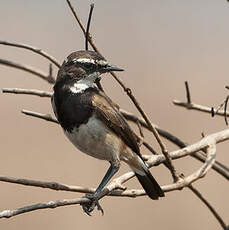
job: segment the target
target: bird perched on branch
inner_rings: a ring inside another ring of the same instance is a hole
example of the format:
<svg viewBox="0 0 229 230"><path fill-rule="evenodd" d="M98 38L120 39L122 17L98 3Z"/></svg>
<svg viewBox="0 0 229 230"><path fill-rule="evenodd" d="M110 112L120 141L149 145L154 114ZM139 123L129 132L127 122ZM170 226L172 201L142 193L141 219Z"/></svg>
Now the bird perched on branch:
<svg viewBox="0 0 229 230"><path fill-rule="evenodd" d="M98 80L100 80L101 74L113 71L123 71L123 69L117 67L109 64L101 55L93 51L78 51L70 54L64 62L59 70L54 88L54 93L52 97L52 104L54 112L68 139L81 151L93 157L110 162L110 166L104 177L94 193L85 195L92 201L82 206L84 210L88 215L96 207L103 212L98 200L101 196L101 192L104 187L112 177L118 170L120 166L120 161L124 161L131 167L142 186L149 197L154 200L165 195L159 185L153 177L142 159L139 148L136 136L117 107L115 103L93 84Z"/></svg>

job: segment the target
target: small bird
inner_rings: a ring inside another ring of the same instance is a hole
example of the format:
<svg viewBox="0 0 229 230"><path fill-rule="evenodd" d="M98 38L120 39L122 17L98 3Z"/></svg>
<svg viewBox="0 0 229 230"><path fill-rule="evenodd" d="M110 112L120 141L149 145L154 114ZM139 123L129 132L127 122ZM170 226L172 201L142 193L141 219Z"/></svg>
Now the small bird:
<svg viewBox="0 0 229 230"><path fill-rule="evenodd" d="M102 190L108 182L120 167L120 161L126 162L134 172L140 183L149 197L154 200L164 196L164 192L151 174L143 160L140 153L137 136L133 132L123 116L120 112L118 106L104 93L95 86L95 82L101 79L101 74L113 71L123 71L123 69L117 67L109 64L101 55L93 51L77 51L70 54L64 62L59 70L54 87L54 93L51 100L54 112L65 134L72 143L81 151L93 157L103 160L109 161L110 166L104 177L96 190L93 194L86 194L86 197L90 199L91 203L82 205L84 210L89 216L96 206L103 213L102 207L100 206L98 201Z"/></svg>

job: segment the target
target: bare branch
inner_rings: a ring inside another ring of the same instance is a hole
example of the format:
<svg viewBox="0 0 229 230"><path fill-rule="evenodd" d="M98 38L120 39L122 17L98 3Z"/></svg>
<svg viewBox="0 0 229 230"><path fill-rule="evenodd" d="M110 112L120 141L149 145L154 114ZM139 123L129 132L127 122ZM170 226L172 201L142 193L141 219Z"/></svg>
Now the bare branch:
<svg viewBox="0 0 229 230"><path fill-rule="evenodd" d="M85 36L86 34L86 29L85 31L84 27L81 22L76 13L74 8L71 3L70 0L66 0L68 5L70 8L76 20L84 34Z"/></svg>
<svg viewBox="0 0 229 230"><path fill-rule="evenodd" d="M210 107L205 106L193 103L191 105L186 102L182 102L178 100L173 100L173 104L179 106L184 107L190 110L195 110L207 113L210 113L211 115L212 112ZM222 110L220 110L215 112L215 115L224 116L225 116L225 112ZM226 116L228 117L229 116L229 112L226 112Z"/></svg>
<svg viewBox="0 0 229 230"><path fill-rule="evenodd" d="M24 71L31 73L37 76L51 84L55 83L55 80L48 75L33 67L29 66L16 63L8 60L2 59L0 59L0 64L1 64L12 67L23 70Z"/></svg>
<svg viewBox="0 0 229 230"><path fill-rule="evenodd" d="M82 204L80 203L84 202L89 202L89 200L85 198L77 198L75 199L68 199L55 201L51 201L44 203L39 203L32 205L27 206L13 210L5 210L1 212L0 213L0 218L8 218L21 214L26 213L37 210L42 209L53 208L51 209L68 205Z"/></svg>
<svg viewBox="0 0 229 230"><path fill-rule="evenodd" d="M188 186L199 198L202 195L190 185L195 181L203 177L211 167L214 167L216 148L215 144L229 139L229 134L227 130L205 137L199 142L193 145L187 147L181 150L175 151L169 154L164 143L162 141L155 126L151 122L132 93L131 89L127 88L117 76L112 72L113 76L119 83L135 105L138 110L144 118L143 122L148 129L153 133L161 148L163 155L153 156L144 156L144 159L148 160L149 166L151 167L165 162L169 167L175 183L168 185L162 186L162 188L165 192L172 191L176 189L181 189ZM171 160L186 156L201 150L207 150L207 158L203 165L195 172L189 176L181 179L176 171ZM45 203L41 203L14 210L7 210L0 212L0 218L4 217L8 218L19 214L45 208L54 208L66 205L81 204L90 201L85 198L79 198L77 199L57 201L52 201ZM129 172L113 180L103 191L103 193L100 198L110 193L110 195L116 195L133 197L145 195L144 190L126 190L122 184L134 176L134 172ZM45 182L45 185L38 181L5 177L0 177L0 180L13 183L17 183L25 185L49 188L57 190L72 189L77 189L83 192L94 192L94 189L80 187L76 186L68 187L68 185L63 185L53 182ZM51 83L55 83L55 79L52 76L52 66L50 66L49 75L44 77L38 75L36 71L31 71L31 67L27 67L23 65L17 64L9 61L3 60L3 64L23 70L34 74ZM88 27L86 32L78 18L69 0L67 0L68 3L83 32L86 38L86 49L88 49L88 40L96 52L100 53L94 44L91 35L89 35L89 28L91 16L89 16ZM3 89L3 92L35 95L45 97L49 97L53 94L42 91L30 90L17 89ZM24 114L40 118L57 123L59 122L48 114L46 115L30 111L22 110ZM212 211L211 207L206 200L201 199L209 208L223 227L226 229L226 225L220 217L214 214L214 208ZM186 81L187 104L192 104L188 84ZM9 45L32 50L36 48L24 45L9 43ZM151 147L147 143L143 142L146 147L150 149ZM139 126L140 120L134 120ZM40 55L45 56L37 51ZM93 9L91 5L91 13ZM227 114L225 109L226 119ZM58 63L55 64L60 67Z"/></svg>
<svg viewBox="0 0 229 230"><path fill-rule="evenodd" d="M44 96L51 97L52 93L38 90L26 89L3 89L3 92L6 92L20 94L28 94L40 96ZM170 133L157 127L158 126L154 125L161 136L167 139L175 144L181 148L186 147L187 145L179 139ZM144 127L148 129L150 129L149 128L143 119L133 114L122 109L120 109L120 111L124 116L127 120L137 123L138 122ZM229 171L228 167L227 167L221 163L216 161L214 165L213 164L213 169L215 170L227 179L229 179ZM52 118L50 118L50 115L38 113L30 111L26 111L26 115L29 115L43 119L47 121L51 121L57 123L58 123L56 119ZM191 156L203 162L205 161L206 157L202 155L199 153L195 153ZM152 147L147 143L143 141L143 145L150 151L154 154L156 153Z"/></svg>
<svg viewBox="0 0 229 230"><path fill-rule="evenodd" d="M187 99L187 103L190 104L191 104L191 97L188 83L189 82L185 81L186 95Z"/></svg>
<svg viewBox="0 0 229 230"><path fill-rule="evenodd" d="M156 128L159 134L163 137L170 141L176 145L181 148L188 146L188 145L189 144L185 143L178 138L167 131L160 128L155 125ZM149 130L148 126L147 125L142 118L135 115L129 112L122 109L120 109L120 110L124 117L128 120L136 123L137 120L143 127ZM216 160L212 168L228 180L229 178L229 168L221 163L217 161ZM202 162L205 162L206 158L207 157L200 153L195 152L197 153L193 153L191 156L198 160ZM153 150L151 150L151 152L156 152ZM147 146L147 143L144 145Z"/></svg>
<svg viewBox="0 0 229 230"><path fill-rule="evenodd" d="M213 165L216 151L215 144L216 136L220 136L222 138L226 138L227 135L229 139L229 130L215 134L211 135L205 138L199 142L189 147L189 151L195 151L196 146L206 145L207 149L207 159L205 163L201 166L199 170L187 177L175 183L170 185L162 186L162 189L166 192L182 188L188 186L195 181L203 177L211 167ZM8 218L20 214L40 209L49 208L54 208L66 205L81 204L90 200L83 198L77 199L58 201L54 201L56 202L51 201L46 203L40 203L33 205L28 206L14 210L10 211L11 210L5 210L0 213L0 218ZM123 188L123 183L124 183L134 176L134 172L129 172L113 180L103 191L101 195L100 199L114 190L117 189ZM115 191L117 196L118 192L122 196L129 196L133 197L145 195L144 190L127 190L125 191ZM34 187L39 185L33 180ZM186 155L188 150L187 147L183 154ZM148 161L150 166L154 165L152 162ZM28 181L25 182L23 181L24 184L28 185ZM53 181L52 184L48 184L53 188ZM161 157L165 159L164 155L160 155ZM158 156L151 156L149 159L153 157L160 157ZM11 182L12 181L16 180L11 178ZM154 164L158 162L154 160ZM58 185L60 189L62 187ZM217 139L221 142L222 140ZM205 142L201 144L200 142ZM2 178L5 179L7 178ZM47 187L47 182L46 185ZM55 185L54 188L55 190Z"/></svg>
<svg viewBox="0 0 229 230"><path fill-rule="evenodd" d="M92 193L96 190L79 186L75 186L71 185L61 184L57 182L49 182L34 180L22 178L17 178L5 176L0 176L0 181L5 182L17 184L29 186L31 186L43 188L47 188L52 190L61 191L67 191L85 193Z"/></svg>
<svg viewBox="0 0 229 230"><path fill-rule="evenodd" d="M198 198L205 204L214 216L220 224L224 230L227 230L227 227L223 220L219 215L214 208L203 196L198 190L193 187L193 185L189 185L189 189L194 193L195 193Z"/></svg>
<svg viewBox="0 0 229 230"><path fill-rule="evenodd" d="M186 92L187 102L182 102L177 100L173 100L173 104L179 106L184 107L190 110L195 110L207 113L209 113L213 116L212 117L216 115L223 116L224 116L226 124L228 125L227 120L227 116L228 118L229 114L226 110L227 108L227 104L229 97L229 96L219 105L217 109L214 109L212 106L211 108L209 107L197 104L191 102L191 97L189 88L188 83L186 80L185 84ZM224 105L224 110L221 110L221 109Z"/></svg>
<svg viewBox="0 0 229 230"><path fill-rule="evenodd" d="M55 64L59 69L61 65L58 62L55 58L39 48L34 47L26 44L15 43L4 41L0 41L0 44L10 46L26 49L34 52L44 57L50 61L54 64Z"/></svg>
<svg viewBox="0 0 229 230"><path fill-rule="evenodd" d="M56 119L52 118L53 117L49 114L43 114L27 110L24 110L24 108L21 112L26 115L35 117L43 119L47 121L52 121L50 122L58 123L58 121Z"/></svg>
<svg viewBox="0 0 229 230"><path fill-rule="evenodd" d="M71 0L66 0L66 1L74 16L82 31L86 39L86 30L85 30L83 25L81 21L77 15L75 10L70 1ZM96 52L100 54L100 53L94 44L94 43L90 34L88 34L88 41L92 47Z"/></svg>
<svg viewBox="0 0 229 230"><path fill-rule="evenodd" d="M201 167L201 168L191 175L187 177L176 183L170 185L162 186L163 190L166 192L181 188L187 186L192 183L196 180L204 176L206 173L212 166L214 162L216 152L215 143L219 143L229 139L229 130L226 130L210 135L204 138L200 141L183 149L171 152L170 155L172 159L177 159L191 154L194 152L207 148L207 158L205 162ZM55 182L47 182L16 178L0 176L0 181L20 184L52 189L56 190L60 190L76 192L94 192L94 188L85 188L78 186L73 186L62 184ZM147 162L148 166L151 167L156 166L164 162L165 162L165 158L163 154L159 155L144 155L143 157ZM120 184L124 183L134 176L134 173L128 172L118 178L114 179L109 186L114 186L113 183L115 184L115 188L117 188L117 180ZM117 191L110 195L129 196L139 196L133 193L136 190L127 190L120 193ZM143 192L145 190L140 190Z"/></svg>
<svg viewBox="0 0 229 230"><path fill-rule="evenodd" d="M29 89L13 88L3 88L2 91L4 93L20 94L37 95L35 96L46 97L51 97L52 95L52 93L50 92L44 91L33 89Z"/></svg>
<svg viewBox="0 0 229 230"><path fill-rule="evenodd" d="M86 36L85 43L85 50L88 50L88 39L90 35L89 31L90 27L91 20L92 16L92 13L94 8L94 4L92 4L90 5L90 9L87 25L86 34L85 38Z"/></svg>
<svg viewBox="0 0 229 230"><path fill-rule="evenodd" d="M166 131L157 127L158 126L154 125L161 136L165 138L182 148L188 146L178 138ZM30 94L40 96L46 95L51 97L52 93L50 92L46 92L37 90L21 89L6 89L7 92L8 90L12 93L21 94ZM149 128L143 119L133 114L122 109L120 109L120 111L124 116L127 120L131 121L136 123L137 121L144 127L148 129L150 129ZM227 167L221 163L216 161L214 165L213 164L213 169L223 176L227 179L229 179L229 171L228 167ZM25 114L28 115L46 120L47 121L58 123L58 121L50 116L49 114L43 114L30 111L25 111ZM195 153L191 156L203 162L205 161L206 157L198 153ZM143 145L150 151L154 154L155 154L155 152L149 144L143 141Z"/></svg>
<svg viewBox="0 0 229 230"><path fill-rule="evenodd" d="M224 116L226 125L228 125L227 116L227 107L229 96L227 96L225 101L224 112Z"/></svg>

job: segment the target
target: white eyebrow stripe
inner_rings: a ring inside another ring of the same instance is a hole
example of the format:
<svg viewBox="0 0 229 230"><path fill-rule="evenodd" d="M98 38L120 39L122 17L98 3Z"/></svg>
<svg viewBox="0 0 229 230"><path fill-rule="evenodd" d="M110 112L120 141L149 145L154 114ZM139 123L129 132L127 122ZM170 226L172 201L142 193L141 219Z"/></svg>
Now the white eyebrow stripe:
<svg viewBox="0 0 229 230"><path fill-rule="evenodd" d="M73 59L74 62L86 63L90 63L95 64L95 61L93 59L85 58L80 58L78 59Z"/></svg>

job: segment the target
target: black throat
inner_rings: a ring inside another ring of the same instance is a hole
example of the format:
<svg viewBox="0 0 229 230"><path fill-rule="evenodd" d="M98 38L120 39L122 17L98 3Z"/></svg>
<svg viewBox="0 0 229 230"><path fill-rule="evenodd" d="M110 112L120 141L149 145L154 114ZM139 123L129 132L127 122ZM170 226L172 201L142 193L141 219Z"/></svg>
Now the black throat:
<svg viewBox="0 0 229 230"><path fill-rule="evenodd" d="M72 132L73 128L79 128L80 124L86 124L93 113L93 108L92 104L93 96L99 92L96 87L90 87L81 92L75 93L69 89L73 87L76 81L69 79L65 79L67 80L57 82L54 87L54 94L52 99L55 105L55 111L59 122L63 129Z"/></svg>

